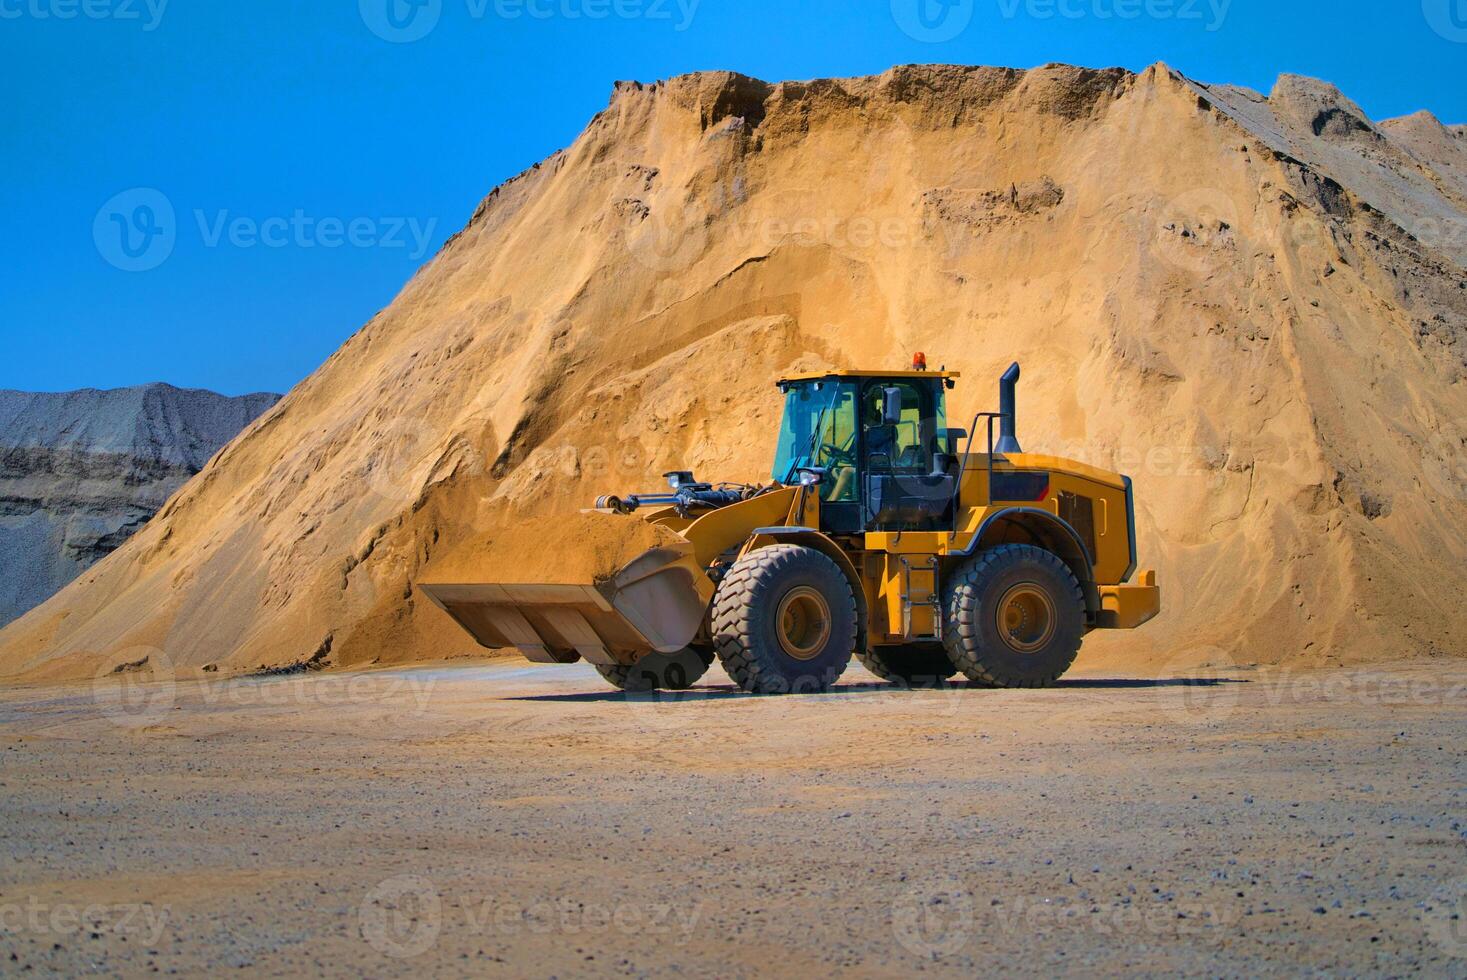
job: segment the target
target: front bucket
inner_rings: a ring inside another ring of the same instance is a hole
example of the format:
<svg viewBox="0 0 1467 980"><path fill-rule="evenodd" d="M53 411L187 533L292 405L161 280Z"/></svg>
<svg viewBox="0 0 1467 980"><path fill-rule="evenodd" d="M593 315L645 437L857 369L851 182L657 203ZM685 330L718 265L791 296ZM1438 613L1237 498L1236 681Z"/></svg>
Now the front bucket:
<svg viewBox="0 0 1467 980"><path fill-rule="evenodd" d="M492 584L420 583L418 588L485 647L493 649L516 647L532 662L569 663L581 658L595 664L631 664L650 651L673 653L693 641L713 597L714 585L698 564L691 543L652 548L626 564L611 580L595 584Z"/></svg>

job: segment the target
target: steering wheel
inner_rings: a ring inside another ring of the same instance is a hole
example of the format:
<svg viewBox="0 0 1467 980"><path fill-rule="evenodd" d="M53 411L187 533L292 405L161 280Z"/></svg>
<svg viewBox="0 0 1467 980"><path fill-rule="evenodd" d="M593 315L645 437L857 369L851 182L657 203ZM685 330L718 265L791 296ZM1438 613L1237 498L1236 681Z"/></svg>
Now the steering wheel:
<svg viewBox="0 0 1467 980"><path fill-rule="evenodd" d="M856 438L856 433L852 432L843 446L822 442L820 449L822 457L827 463L843 463L849 465L855 465L854 445Z"/></svg>

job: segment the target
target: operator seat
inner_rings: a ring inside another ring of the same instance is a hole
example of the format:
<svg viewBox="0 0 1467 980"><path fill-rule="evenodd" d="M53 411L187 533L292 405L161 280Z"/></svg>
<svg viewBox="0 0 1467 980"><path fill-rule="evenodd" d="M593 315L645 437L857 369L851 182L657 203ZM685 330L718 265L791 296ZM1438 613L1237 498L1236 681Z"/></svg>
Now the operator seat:
<svg viewBox="0 0 1467 980"><path fill-rule="evenodd" d="M871 468L871 461L877 457L886 457L888 470L896 464L894 456L897 445L897 430L895 425L885 424L877 424L866 428L866 451L868 472Z"/></svg>

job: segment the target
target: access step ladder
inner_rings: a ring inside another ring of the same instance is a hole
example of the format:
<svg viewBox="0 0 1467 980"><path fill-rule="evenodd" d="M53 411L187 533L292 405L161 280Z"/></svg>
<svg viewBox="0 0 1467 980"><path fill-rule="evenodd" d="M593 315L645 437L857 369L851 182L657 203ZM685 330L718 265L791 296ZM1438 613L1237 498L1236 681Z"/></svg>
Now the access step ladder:
<svg viewBox="0 0 1467 980"><path fill-rule="evenodd" d="M930 556L923 562L914 563L907 555L900 558L902 569L902 589L900 594L902 615L902 635L909 639L928 640L941 640L943 615L940 593L939 560L936 555ZM913 634L913 609L920 606L930 608L932 628L930 633Z"/></svg>

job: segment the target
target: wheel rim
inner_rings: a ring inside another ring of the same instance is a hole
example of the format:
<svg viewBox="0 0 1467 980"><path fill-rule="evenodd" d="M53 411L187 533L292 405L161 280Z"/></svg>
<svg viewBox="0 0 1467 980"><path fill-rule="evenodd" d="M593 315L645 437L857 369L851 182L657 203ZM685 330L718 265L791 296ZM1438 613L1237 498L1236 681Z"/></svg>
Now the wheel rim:
<svg viewBox="0 0 1467 980"><path fill-rule="evenodd" d="M1010 588L1004 595L997 607L997 625L999 634L1007 646L1019 653L1032 654L1045 646L1055 631L1056 616L1052 600L1044 589L1034 583L1021 583Z"/></svg>
<svg viewBox="0 0 1467 980"><path fill-rule="evenodd" d="M815 657L825 645L831 633L831 617L828 605L823 595L812 587L802 586L791 590L780 602L776 616L776 631L782 650L794 659L806 661Z"/></svg>

